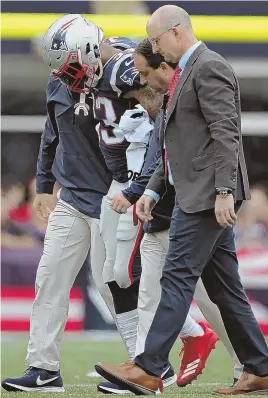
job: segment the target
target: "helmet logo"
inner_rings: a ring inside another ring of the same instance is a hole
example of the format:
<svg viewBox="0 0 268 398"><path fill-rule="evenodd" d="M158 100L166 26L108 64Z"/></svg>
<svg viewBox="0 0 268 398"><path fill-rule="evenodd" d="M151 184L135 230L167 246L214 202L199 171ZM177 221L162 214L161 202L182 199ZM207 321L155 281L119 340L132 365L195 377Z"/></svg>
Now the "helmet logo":
<svg viewBox="0 0 268 398"><path fill-rule="evenodd" d="M68 51L68 49L65 38L68 29L76 18L75 18L62 25L61 28L57 31L56 31L52 39L51 44L51 50L61 50Z"/></svg>
<svg viewBox="0 0 268 398"><path fill-rule="evenodd" d="M130 67L132 68L127 69L120 77L121 80L125 83L131 86L132 86L136 76L137 76L139 72L138 71L135 67ZM127 63L126 64L127 66Z"/></svg>

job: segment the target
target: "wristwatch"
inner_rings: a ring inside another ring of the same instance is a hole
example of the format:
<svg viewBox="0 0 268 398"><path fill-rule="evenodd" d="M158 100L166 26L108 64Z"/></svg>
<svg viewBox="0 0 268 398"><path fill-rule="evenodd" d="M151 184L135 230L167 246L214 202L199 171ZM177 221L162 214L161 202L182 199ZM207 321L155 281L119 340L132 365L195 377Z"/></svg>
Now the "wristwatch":
<svg viewBox="0 0 268 398"><path fill-rule="evenodd" d="M225 187L218 187L220 188L216 188L216 194L220 196L221 198L225 198L233 192L232 189Z"/></svg>

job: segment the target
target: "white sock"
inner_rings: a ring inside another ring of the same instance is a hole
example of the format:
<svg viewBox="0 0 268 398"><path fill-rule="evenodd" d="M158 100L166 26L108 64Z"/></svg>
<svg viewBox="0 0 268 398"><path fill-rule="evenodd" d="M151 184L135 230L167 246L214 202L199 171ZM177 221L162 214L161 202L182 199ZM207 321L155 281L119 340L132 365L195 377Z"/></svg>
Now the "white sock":
<svg viewBox="0 0 268 398"><path fill-rule="evenodd" d="M204 331L202 327L188 314L185 322L181 331L179 335L180 338L193 337L203 336L204 335Z"/></svg>
<svg viewBox="0 0 268 398"><path fill-rule="evenodd" d="M129 354L131 360L133 360L135 356L136 344L137 337L138 315L138 310L136 309L131 311L119 314L116 314L116 317L118 325L117 325L122 338L123 339Z"/></svg>

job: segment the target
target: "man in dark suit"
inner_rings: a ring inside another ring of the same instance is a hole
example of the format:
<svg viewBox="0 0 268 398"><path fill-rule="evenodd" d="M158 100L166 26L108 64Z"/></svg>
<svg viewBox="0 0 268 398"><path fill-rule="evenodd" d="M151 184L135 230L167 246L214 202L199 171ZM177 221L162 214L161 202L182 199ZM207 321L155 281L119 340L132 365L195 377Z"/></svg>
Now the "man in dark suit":
<svg viewBox="0 0 268 398"><path fill-rule="evenodd" d="M268 349L243 289L238 271L233 228L238 210L243 200L249 199L250 195L242 144L239 87L237 79L231 67L220 55L211 51L195 38L189 16L182 8L169 5L160 8L153 14L147 25L147 32L155 52L160 52L167 61L178 62L177 74L179 81L174 79L169 89L170 99L162 136L163 160L153 175L143 196L137 204L137 214L144 222L152 219L151 210L167 189L167 184L174 184L177 198L173 212L170 229L170 243L161 281L162 295L145 343L144 352L138 355L133 362L122 365L118 368L105 364L96 365L97 371L109 380L120 383L136 394L152 395L161 389L160 375L167 363L169 354L188 312L197 281L201 277L211 300L218 306L229 337L239 359L244 366L244 373L234 386L228 389L217 389L218 393L230 395L257 392L261 394L268 394Z"/></svg>

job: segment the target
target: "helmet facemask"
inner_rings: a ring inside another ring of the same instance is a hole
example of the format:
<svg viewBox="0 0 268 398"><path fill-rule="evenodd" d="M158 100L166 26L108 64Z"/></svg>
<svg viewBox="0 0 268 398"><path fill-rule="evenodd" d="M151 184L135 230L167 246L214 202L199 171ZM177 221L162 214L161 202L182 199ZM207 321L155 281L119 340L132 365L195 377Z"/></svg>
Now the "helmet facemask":
<svg viewBox="0 0 268 398"><path fill-rule="evenodd" d="M95 87L102 76L103 72L103 67L100 58L100 52L98 46L94 46L94 51L96 58L95 65L90 65L83 63L80 48L78 48L77 52L71 52L68 57L66 61L57 71L53 71L53 75L61 80L65 84L67 84L71 91L78 93L89 93L91 89Z"/></svg>

